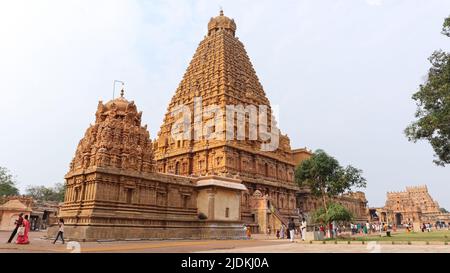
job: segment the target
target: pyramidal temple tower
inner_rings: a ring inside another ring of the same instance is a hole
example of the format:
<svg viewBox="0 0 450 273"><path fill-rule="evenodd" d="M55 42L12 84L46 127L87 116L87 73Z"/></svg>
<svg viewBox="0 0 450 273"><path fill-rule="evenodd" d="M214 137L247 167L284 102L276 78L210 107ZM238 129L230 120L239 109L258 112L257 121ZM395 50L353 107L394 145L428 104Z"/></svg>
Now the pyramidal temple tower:
<svg viewBox="0 0 450 273"><path fill-rule="evenodd" d="M250 190L242 195L242 219L249 223L255 221L257 205L252 203L251 197L255 194L268 198L281 214L287 217L298 216L296 208L296 193L299 189L294 182L294 170L299 161L311 155L306 149L291 150L289 137L281 134L272 115L272 109L243 44L236 36L237 25L221 11L219 16L212 18L208 24L208 33L200 43L169 105L154 148L157 172L189 176L204 176L208 175L231 176L239 179ZM188 112L183 121L185 126L179 131L180 109ZM244 121L241 134L238 127L239 120ZM262 149L272 140L272 149ZM262 127L261 119L266 122L267 128ZM174 131L185 136L177 138ZM235 129L230 132L227 128Z"/></svg>

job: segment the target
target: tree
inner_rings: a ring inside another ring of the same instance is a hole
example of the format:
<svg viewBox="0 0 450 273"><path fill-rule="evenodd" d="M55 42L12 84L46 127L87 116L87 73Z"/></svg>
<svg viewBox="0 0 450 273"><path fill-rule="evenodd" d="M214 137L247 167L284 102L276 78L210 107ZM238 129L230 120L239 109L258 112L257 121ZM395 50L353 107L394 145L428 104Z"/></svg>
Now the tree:
<svg viewBox="0 0 450 273"><path fill-rule="evenodd" d="M326 211L324 207L321 207L315 211L312 215L312 218L315 223L319 223L326 224L336 221L338 223L344 223L352 221L353 217L353 214L340 204L332 202L328 204Z"/></svg>
<svg viewBox="0 0 450 273"><path fill-rule="evenodd" d="M56 183L54 187L36 186L28 186L26 190L26 195L31 197L36 200L45 201L57 201L62 202L64 199L65 190L65 186L64 185L60 183Z"/></svg>
<svg viewBox="0 0 450 273"><path fill-rule="evenodd" d="M56 183L54 187L55 193L56 191L57 200L54 201L56 201L63 202L64 200L66 189L65 184L63 183Z"/></svg>
<svg viewBox="0 0 450 273"><path fill-rule="evenodd" d="M405 134L409 141L417 142L419 140L427 140L431 145L435 153L435 158L434 163L438 165L443 166L450 163L450 54L441 50L436 50L429 59L432 67L429 70L426 82L419 86L419 90L411 97L416 101L417 109L414 117L418 119L409 125L405 130ZM443 35L450 37L450 17L445 19L442 30Z"/></svg>
<svg viewBox="0 0 450 273"><path fill-rule="evenodd" d="M440 210L439 208L440 212L445 213L450 213L444 208L440 208Z"/></svg>
<svg viewBox="0 0 450 273"><path fill-rule="evenodd" d="M351 190L354 187L366 187L366 179L362 175L362 171L350 165L345 168L341 166L337 160L322 150L317 150L309 159L302 161L295 171L295 179L299 186L309 188L314 196L321 198L325 212L328 213L327 198L332 198Z"/></svg>
<svg viewBox="0 0 450 273"><path fill-rule="evenodd" d="M16 183L12 175L8 169L3 167L0 167L0 196L5 196L18 195L19 191L16 186Z"/></svg>

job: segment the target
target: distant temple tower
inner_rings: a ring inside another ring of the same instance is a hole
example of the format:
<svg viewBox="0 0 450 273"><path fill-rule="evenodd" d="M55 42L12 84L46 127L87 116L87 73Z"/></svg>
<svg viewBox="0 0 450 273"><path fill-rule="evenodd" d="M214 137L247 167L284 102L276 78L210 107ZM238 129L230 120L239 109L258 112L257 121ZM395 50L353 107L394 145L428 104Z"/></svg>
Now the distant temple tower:
<svg viewBox="0 0 450 273"><path fill-rule="evenodd" d="M387 199L384 207L375 209L381 221L392 223L400 226L411 223L431 223L433 224L440 221L443 222L450 222L450 214L441 212L439 204L432 197L429 193L426 185L414 186L406 187L406 191L394 192L387 192ZM417 229L420 225L416 225Z"/></svg>

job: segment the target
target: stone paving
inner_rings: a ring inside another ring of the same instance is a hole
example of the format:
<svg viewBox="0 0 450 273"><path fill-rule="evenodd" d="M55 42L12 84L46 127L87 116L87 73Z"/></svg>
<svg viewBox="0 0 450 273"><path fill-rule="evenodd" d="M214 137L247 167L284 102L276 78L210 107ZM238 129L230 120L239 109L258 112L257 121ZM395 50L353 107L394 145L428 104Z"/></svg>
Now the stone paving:
<svg viewBox="0 0 450 273"><path fill-rule="evenodd" d="M72 249L68 243L62 245L60 241L54 246L50 240L44 239L45 232L30 232L31 243L27 245L6 244L10 232L0 232L0 253L28 253L32 252L45 253L56 253L79 252L85 253L100 252L108 252L151 253L192 253L196 252L201 253L378 253L450 253L450 246L439 242L432 242L429 246L422 242L413 242L412 245L402 244L397 244L393 245L389 242L375 243L370 243L352 242L350 245L345 242L323 244L322 242L313 242L313 243L297 241L291 244L288 240L278 240L261 236L257 236L251 240L193 240L135 241L95 242L74 243Z"/></svg>

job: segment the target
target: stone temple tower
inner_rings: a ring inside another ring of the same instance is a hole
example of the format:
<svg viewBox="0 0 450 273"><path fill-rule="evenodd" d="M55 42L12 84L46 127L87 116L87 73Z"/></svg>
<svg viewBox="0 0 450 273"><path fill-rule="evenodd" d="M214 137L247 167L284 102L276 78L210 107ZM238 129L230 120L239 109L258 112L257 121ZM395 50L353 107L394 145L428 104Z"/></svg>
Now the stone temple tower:
<svg viewBox="0 0 450 273"><path fill-rule="evenodd" d="M295 193L299 190L294 181L294 170L300 154L309 152L303 149L292 151L289 138L281 134L272 115L272 108L243 45L236 36L237 27L235 21L229 18L221 10L220 15L209 20L206 36L200 43L169 105L155 145L155 157L158 172L190 176L220 175L238 177L249 190L243 197L243 206L242 217L249 222L255 221L255 208L252 208L250 197L257 191L268 198L272 203L286 217L297 216ZM262 139L260 119L265 117L267 122L267 131L277 134L276 144L273 150L261 149L267 139ZM180 115L176 110L183 106L191 112L187 117L188 126L179 131L188 137L175 138L173 133ZM244 113L241 117L244 121L244 135L240 134L237 128L239 113ZM227 106L235 107L236 113L231 115L234 126L229 124ZM231 139L226 137L208 138L211 134L226 136L231 133L225 129L229 126L235 129L231 134ZM219 121L211 126L201 126L210 124L215 118ZM261 114L260 109L267 108L266 115ZM251 132L258 132L258 137L252 137ZM212 106L217 108L213 111L207 112Z"/></svg>
<svg viewBox="0 0 450 273"><path fill-rule="evenodd" d="M86 169L90 167L111 167L119 169L130 170L148 173L154 172L154 168L152 144L149 133L146 125L141 127L141 122L142 112L138 112L134 101L130 102L124 98L124 92L122 89L121 96L105 104L100 101L97 108L95 124L90 126L87 130L84 137L79 143L74 159L72 161L69 174L81 169Z"/></svg>

